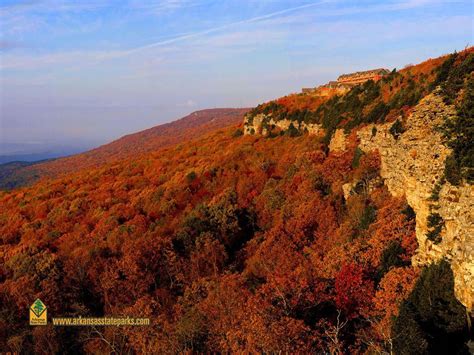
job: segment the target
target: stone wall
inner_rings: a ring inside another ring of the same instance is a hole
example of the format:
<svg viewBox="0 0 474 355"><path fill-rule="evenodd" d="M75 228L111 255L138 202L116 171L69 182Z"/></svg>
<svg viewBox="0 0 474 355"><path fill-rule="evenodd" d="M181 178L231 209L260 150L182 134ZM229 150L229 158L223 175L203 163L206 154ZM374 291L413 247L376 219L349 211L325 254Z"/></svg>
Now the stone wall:
<svg viewBox="0 0 474 355"><path fill-rule="evenodd" d="M414 265L424 265L445 258L450 261L454 276L456 297L472 312L474 304L474 185L451 186L447 181L443 184L437 201L432 199L432 193L435 186L442 178L445 160L451 151L442 143L442 136L434 129L446 119L455 115L455 108L445 105L440 95L436 92L427 96L414 108L405 125L406 131L396 139L388 132L393 123L376 125L376 132L373 136L373 126L366 127L357 133L360 139L360 148L365 151L378 150L381 156L381 175L390 192L396 196L405 195L408 203L416 212L416 233L419 246L418 251L413 260ZM442 239L438 245L426 238L428 231L427 218L432 211L438 212L446 223L441 235Z"/></svg>
<svg viewBox="0 0 474 355"><path fill-rule="evenodd" d="M381 79L385 75L390 72L386 69L375 69L371 70L346 74L339 76L337 81L340 83L349 84L355 85L363 83L369 80L373 80L376 81Z"/></svg>
<svg viewBox="0 0 474 355"><path fill-rule="evenodd" d="M320 86L316 88L302 88L302 93L314 95L322 97L328 97L336 94L341 95L349 91L353 86L361 84L369 80L378 81L385 75L391 73L386 69L376 69L372 70L358 72L347 74L340 75L336 81L331 81L326 84Z"/></svg>

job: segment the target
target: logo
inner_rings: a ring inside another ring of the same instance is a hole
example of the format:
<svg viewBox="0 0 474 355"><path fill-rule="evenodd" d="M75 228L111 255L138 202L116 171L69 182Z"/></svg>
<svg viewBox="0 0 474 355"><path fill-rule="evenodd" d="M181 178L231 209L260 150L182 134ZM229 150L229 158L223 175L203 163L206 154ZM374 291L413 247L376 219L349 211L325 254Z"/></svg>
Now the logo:
<svg viewBox="0 0 474 355"><path fill-rule="evenodd" d="M34 303L30 306L30 310L29 314L30 320L30 325L46 325L47 323L47 308L43 302L39 299L36 299Z"/></svg>

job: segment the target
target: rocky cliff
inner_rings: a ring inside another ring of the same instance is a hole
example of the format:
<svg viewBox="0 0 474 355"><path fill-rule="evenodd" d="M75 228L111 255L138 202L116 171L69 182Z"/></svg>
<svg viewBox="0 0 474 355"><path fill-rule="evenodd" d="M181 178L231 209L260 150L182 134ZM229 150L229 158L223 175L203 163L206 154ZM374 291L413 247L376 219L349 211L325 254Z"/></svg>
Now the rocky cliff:
<svg viewBox="0 0 474 355"><path fill-rule="evenodd" d="M322 134L323 132L322 126L318 124L309 124L302 122L292 121L288 119L276 120L270 115L259 114L251 118L248 114L244 120L244 134L259 134L266 135L272 131L276 129L284 132L289 130L291 125L296 129L301 132L306 132L310 134L317 135Z"/></svg>
<svg viewBox="0 0 474 355"><path fill-rule="evenodd" d="M438 88L426 96L413 107L406 120L399 117L398 121L382 124L369 124L357 132L360 143L358 147L364 151L378 151L381 156L381 177L383 181L373 181L374 187L383 182L394 196L406 196L408 203L416 214L416 232L418 243L418 250L412 264L421 266L444 259L450 261L455 279L455 295L472 312L474 307L474 186L468 184L453 186L444 179L445 161L452 152L446 145L439 129L442 124L456 115L454 106L446 105ZM297 133L307 132L321 136L326 133L320 124L310 124L288 119L277 120L270 114L261 113L254 115L247 114L244 123L244 134L267 134L281 132ZM334 131L328 148L330 152L340 152L348 149L344 129L339 128ZM343 186L345 196L351 195L358 181L352 181ZM325 110L332 110L328 105Z"/></svg>
<svg viewBox="0 0 474 355"><path fill-rule="evenodd" d="M365 151L378 151L381 156L381 178L391 193L396 196L406 196L407 201L416 213L416 233L419 246L417 254L413 260L413 264L421 266L445 258L450 261L455 279L455 292L458 299L472 312L474 305L474 186L466 184L459 186L454 186L443 180L445 161L452 151L443 144L442 136L438 128L443 122L456 114L454 107L445 105L439 91L435 91L424 98L413 110L404 124L404 130L395 134L389 131L394 122L367 126L358 132L360 143L359 148ZM244 133L249 134L267 134L275 128L282 131L289 131L291 124L298 130L320 135L325 132L320 125L300 123L286 119L275 121L270 115L258 114L252 120L246 119L244 123ZM329 146L331 152L343 151L347 148L343 129L336 129ZM438 217L439 234L435 240L427 236L433 228L429 221L433 215ZM345 195L350 194L351 187L357 182L345 184Z"/></svg>
<svg viewBox="0 0 474 355"><path fill-rule="evenodd" d="M437 128L445 120L455 115L454 107L445 105L438 92L434 92L423 99L414 109L405 124L405 131L396 137L389 131L393 123L368 126L358 132L360 140L360 148L365 151L379 151L381 158L381 175L390 192L395 196L405 195L408 203L416 213L416 233L419 246L418 253L412 262L416 265L424 265L445 258L450 261L455 279L455 295L472 312L474 304L474 186L470 185L454 186L442 180L446 156L450 155L450 150L443 144L441 135ZM440 227L439 240L431 240L427 237L432 227L428 221L430 215L437 215Z"/></svg>

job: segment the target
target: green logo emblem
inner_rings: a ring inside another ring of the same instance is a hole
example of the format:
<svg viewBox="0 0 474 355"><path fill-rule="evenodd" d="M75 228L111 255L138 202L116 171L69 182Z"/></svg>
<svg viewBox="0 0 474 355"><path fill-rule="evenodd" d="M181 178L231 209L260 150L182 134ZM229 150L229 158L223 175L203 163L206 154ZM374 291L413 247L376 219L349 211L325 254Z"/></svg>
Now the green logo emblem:
<svg viewBox="0 0 474 355"><path fill-rule="evenodd" d="M46 308L46 307L43 302L39 299L36 299L32 306L31 305L31 309L37 317L40 317Z"/></svg>

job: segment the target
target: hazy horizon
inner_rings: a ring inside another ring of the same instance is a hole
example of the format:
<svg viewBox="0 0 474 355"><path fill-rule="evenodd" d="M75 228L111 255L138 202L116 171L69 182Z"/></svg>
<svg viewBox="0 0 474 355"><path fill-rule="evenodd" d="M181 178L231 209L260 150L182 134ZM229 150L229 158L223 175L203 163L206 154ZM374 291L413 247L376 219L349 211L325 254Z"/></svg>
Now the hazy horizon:
<svg viewBox="0 0 474 355"><path fill-rule="evenodd" d="M14 145L93 147L127 134L177 119L199 109L219 107L250 107L264 101L335 79L341 73L380 67L397 68L461 49L473 42L472 1L397 0L384 2L360 1L205 1L181 0L115 2L111 1L71 3L60 0L41 1L4 1L0 9L0 142Z"/></svg>

